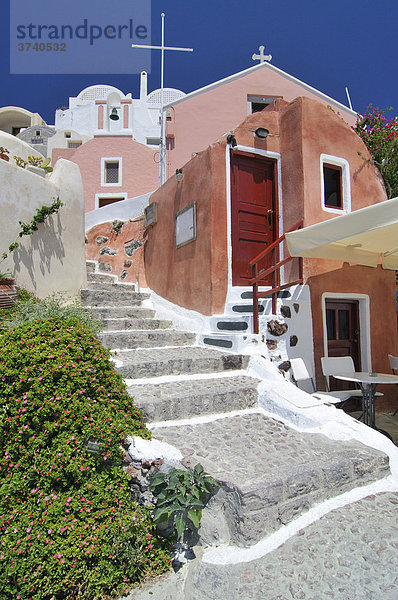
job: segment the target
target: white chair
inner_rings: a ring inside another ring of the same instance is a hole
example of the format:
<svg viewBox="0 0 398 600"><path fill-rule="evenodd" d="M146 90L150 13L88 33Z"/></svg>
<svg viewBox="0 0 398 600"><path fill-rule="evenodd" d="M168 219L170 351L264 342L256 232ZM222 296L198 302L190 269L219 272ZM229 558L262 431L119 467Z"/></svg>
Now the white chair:
<svg viewBox="0 0 398 600"><path fill-rule="evenodd" d="M388 356L390 364L391 369L396 376L398 373L398 357L388 354ZM397 415L398 409L393 413L393 416Z"/></svg>
<svg viewBox="0 0 398 600"><path fill-rule="evenodd" d="M344 356L342 357L321 357L322 372L325 377L327 390L330 391L329 382L328 378L337 373L355 373L355 368L353 360L351 356ZM353 389L349 390L344 390L332 393L351 394L347 397L362 397L362 391L359 389Z"/></svg>
<svg viewBox="0 0 398 600"><path fill-rule="evenodd" d="M329 386L328 377L332 376L339 373L355 373L355 368L353 360L351 356L344 356L342 357L322 357L321 360L322 370L326 380L326 386L329 391ZM361 397L362 414L358 417L359 421L364 416L363 397L362 390L358 389L352 389L350 390L340 390L332 393L339 394L345 394L349 397ZM378 397L383 396L382 392L376 392L374 396Z"/></svg>
<svg viewBox="0 0 398 600"><path fill-rule="evenodd" d="M326 404L333 405L340 404L347 400L350 396L347 392L346 394L339 392L320 392L316 390L313 378L309 372L302 358L293 358L289 359L291 367L293 381L298 388L298 382L308 380L311 382L313 390L312 396L317 399L322 401Z"/></svg>
<svg viewBox="0 0 398 600"><path fill-rule="evenodd" d="M389 362L390 362L390 366L394 374L397 374L398 368L398 357L388 354Z"/></svg>

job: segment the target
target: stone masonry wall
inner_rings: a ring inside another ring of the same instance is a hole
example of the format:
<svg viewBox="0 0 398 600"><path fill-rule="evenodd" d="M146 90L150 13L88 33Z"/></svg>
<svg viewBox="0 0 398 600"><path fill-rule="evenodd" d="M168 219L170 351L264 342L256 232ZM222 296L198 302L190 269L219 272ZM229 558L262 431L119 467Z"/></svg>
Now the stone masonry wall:
<svg viewBox="0 0 398 600"><path fill-rule="evenodd" d="M86 259L98 261L100 272L116 275L120 281L135 283L138 282L141 287L147 287L143 259L143 250L146 238L143 218L125 221L117 220L96 225L86 232Z"/></svg>

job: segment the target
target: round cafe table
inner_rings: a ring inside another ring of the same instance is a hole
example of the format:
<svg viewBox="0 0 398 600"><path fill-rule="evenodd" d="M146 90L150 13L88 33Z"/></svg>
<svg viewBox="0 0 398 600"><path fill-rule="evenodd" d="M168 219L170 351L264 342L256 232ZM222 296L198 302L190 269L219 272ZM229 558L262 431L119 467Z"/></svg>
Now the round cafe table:
<svg viewBox="0 0 398 600"><path fill-rule="evenodd" d="M398 384L398 375L380 373L356 372L342 373L344 372L332 375L337 379L355 382L359 384L362 391L364 423L372 428L377 429L375 423L375 399L376 389L378 384Z"/></svg>

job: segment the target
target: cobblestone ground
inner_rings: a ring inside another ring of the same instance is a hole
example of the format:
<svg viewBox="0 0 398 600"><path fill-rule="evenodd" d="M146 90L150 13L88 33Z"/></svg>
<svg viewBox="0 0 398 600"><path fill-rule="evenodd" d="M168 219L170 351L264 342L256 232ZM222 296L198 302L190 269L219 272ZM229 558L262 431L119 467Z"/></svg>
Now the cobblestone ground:
<svg viewBox="0 0 398 600"><path fill-rule="evenodd" d="M231 565L210 565L197 560L192 562L188 568L184 567L178 575L173 574L162 582L144 591L135 591L129 596L129 600L326 600L398 600L398 493L383 493L375 496L370 496L345 507L334 510L286 541L283 546L261 558L250 562ZM182 576L185 570L185 582Z"/></svg>
<svg viewBox="0 0 398 600"><path fill-rule="evenodd" d="M154 437L178 447L185 457L190 457L193 464L200 462L214 477L241 485L252 484L257 480L269 480L277 476L281 479L287 472L298 478L297 470L304 465L312 465L315 472L324 476L327 467L335 460L349 464L361 457L370 460L382 460L383 454L356 441L335 442L320 434L307 434L296 431L276 420L267 417L260 413L255 413L230 418L220 419L206 424L156 428L152 429ZM384 456L387 467L388 458ZM337 483L333 480L333 487Z"/></svg>
<svg viewBox="0 0 398 600"><path fill-rule="evenodd" d="M307 510L316 503L388 474L388 457L382 453L353 440L336 442L320 434L308 434L297 432L278 421L259 413L254 413L225 418L202 424L154 428L154 437L178 447L184 456L184 464L191 467L200 462L208 473L224 484L209 504L209 510L204 514L199 533L202 540L209 545L225 542L242 546L250 546Z"/></svg>

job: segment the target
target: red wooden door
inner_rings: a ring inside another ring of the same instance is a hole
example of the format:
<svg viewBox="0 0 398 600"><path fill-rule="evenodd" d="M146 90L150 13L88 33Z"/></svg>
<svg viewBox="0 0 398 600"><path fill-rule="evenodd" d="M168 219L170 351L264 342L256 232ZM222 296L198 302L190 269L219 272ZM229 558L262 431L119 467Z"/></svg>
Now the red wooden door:
<svg viewBox="0 0 398 600"><path fill-rule="evenodd" d="M232 241L232 285L247 285L252 275L251 270L248 266L249 261L257 255L275 240L275 230L276 216L275 209L274 162L245 155L233 153L231 159L231 209ZM258 268L265 269L271 265L271 256L267 258ZM264 283L271 284L271 277Z"/></svg>

